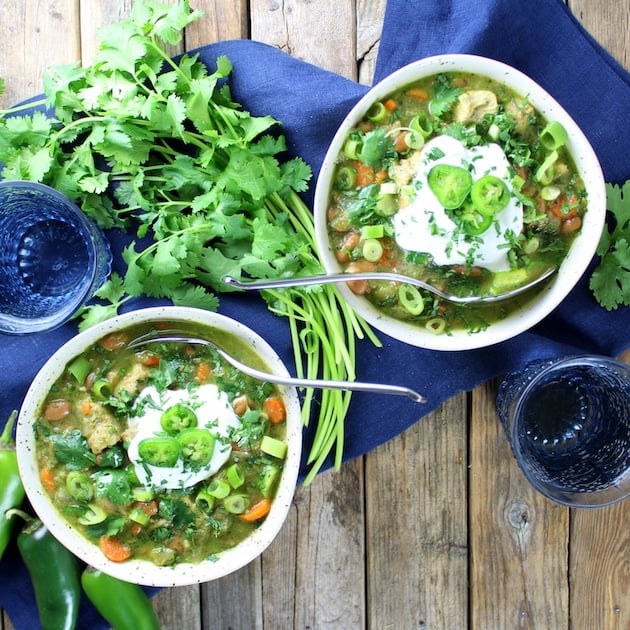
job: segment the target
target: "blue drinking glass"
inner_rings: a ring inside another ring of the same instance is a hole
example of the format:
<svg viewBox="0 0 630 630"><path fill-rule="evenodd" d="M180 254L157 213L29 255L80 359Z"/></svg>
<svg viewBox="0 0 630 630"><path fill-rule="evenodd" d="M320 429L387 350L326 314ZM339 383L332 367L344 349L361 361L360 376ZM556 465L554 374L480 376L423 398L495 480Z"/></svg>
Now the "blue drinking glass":
<svg viewBox="0 0 630 630"><path fill-rule="evenodd" d="M498 390L497 410L516 460L529 482L541 493L558 503L572 507L600 507L620 501L630 495L630 366L615 359L592 355L533 361L520 372L507 375Z"/></svg>
<svg viewBox="0 0 630 630"><path fill-rule="evenodd" d="M57 191L46 185L27 181L1 181L0 186L0 332L11 334L24 334L54 329L70 319L74 313L90 299L109 274L112 260L109 245L102 232L73 202Z"/></svg>

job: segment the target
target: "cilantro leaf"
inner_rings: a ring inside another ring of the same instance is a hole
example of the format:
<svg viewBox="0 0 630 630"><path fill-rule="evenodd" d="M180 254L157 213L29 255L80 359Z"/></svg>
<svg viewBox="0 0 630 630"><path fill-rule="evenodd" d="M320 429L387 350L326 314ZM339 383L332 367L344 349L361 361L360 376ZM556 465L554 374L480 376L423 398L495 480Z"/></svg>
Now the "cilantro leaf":
<svg viewBox="0 0 630 630"><path fill-rule="evenodd" d="M429 104L429 110L432 115L438 118L450 110L459 96L464 91L460 88L454 87L447 75L441 74L436 79L434 86L434 95Z"/></svg>
<svg viewBox="0 0 630 630"><path fill-rule="evenodd" d="M621 305L630 306L630 179L621 186L606 183L607 207L614 219L604 231L597 249L597 253L600 257L600 262L593 272L589 281L589 286L599 304L607 310L614 310Z"/></svg>

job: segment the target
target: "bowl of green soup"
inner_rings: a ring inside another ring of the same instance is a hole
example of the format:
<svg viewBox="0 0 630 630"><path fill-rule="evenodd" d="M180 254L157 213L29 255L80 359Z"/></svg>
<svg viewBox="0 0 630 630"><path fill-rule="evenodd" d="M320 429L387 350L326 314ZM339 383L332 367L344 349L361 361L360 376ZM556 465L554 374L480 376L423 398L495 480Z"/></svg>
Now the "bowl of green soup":
<svg viewBox="0 0 630 630"><path fill-rule="evenodd" d="M373 326L392 337L415 346L439 350L462 350L483 347L504 341L534 326L560 304L585 272L594 255L604 226L606 207L605 186L600 164L586 137L566 111L539 85L516 69L495 60L471 55L452 54L426 58L403 67L373 87L352 109L333 138L318 178L314 208L318 248L328 273L346 272L350 280L339 287L348 303ZM457 296L483 296L500 294L531 282L552 268L558 270L549 280L515 298L491 304L454 304L405 282L350 279L353 272L393 272L416 278Z"/></svg>
<svg viewBox="0 0 630 630"><path fill-rule="evenodd" d="M52 356L34 379L19 413L16 440L19 468L30 504L55 537L84 562L116 577L148 586L177 586L213 580L241 568L261 554L278 533L290 509L298 475L301 450L300 402L294 389L251 378L234 367L208 345L159 339L174 332L210 341L242 362L259 370L287 376L287 370L274 350L252 330L225 316L197 309L161 306L130 312L88 329L70 340Z"/></svg>

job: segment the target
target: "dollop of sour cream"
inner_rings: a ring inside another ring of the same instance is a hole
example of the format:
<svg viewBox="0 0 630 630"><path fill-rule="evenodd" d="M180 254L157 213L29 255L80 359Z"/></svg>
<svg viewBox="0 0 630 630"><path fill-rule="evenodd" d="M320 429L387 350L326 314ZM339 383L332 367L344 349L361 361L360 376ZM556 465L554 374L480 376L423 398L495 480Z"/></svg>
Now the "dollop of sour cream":
<svg viewBox="0 0 630 630"><path fill-rule="evenodd" d="M396 242L402 249L430 254L437 265L471 264L486 268L493 272L509 270L508 252L514 237L520 233L523 225L523 205L512 193L513 189L507 157L501 147L495 143L467 148L458 140L449 136L439 136L426 143L422 150L419 165L410 186L415 192L409 204L394 215L393 220ZM492 175L504 181L510 192L510 200L506 207L496 215L495 219L485 232L473 237L466 237L448 215L429 186L427 180L428 173L436 164L445 164L467 168L475 181L486 175Z"/></svg>
<svg viewBox="0 0 630 630"><path fill-rule="evenodd" d="M204 384L193 390L168 390L160 392L153 386L146 387L141 393L135 406L143 411L129 420L129 427L135 434L129 443L127 451L139 480L143 485L156 488L173 489L189 487L214 475L228 459L232 451L229 439L230 430L240 427L240 420L233 410L226 393L213 384ZM172 467L164 467L152 466L142 460L137 450L141 440L165 434L160 421L165 410L178 403L187 405L196 412L198 420L198 428L207 428L216 438L211 459L205 466L188 470L181 459Z"/></svg>

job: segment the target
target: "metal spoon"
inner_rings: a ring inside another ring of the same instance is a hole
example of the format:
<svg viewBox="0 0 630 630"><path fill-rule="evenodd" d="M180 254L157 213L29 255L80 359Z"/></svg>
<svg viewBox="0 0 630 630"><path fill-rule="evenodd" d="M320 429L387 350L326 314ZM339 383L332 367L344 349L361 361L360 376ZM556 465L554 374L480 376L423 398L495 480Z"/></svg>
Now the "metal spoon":
<svg viewBox="0 0 630 630"><path fill-rule="evenodd" d="M411 389L401 386L350 381L342 381L318 379L307 379L292 377L286 377L259 370L243 363L211 341L193 336L183 331L175 330L164 330L149 333L132 340L127 347L132 349L153 343L168 342L203 345L211 348L235 368L252 377L259 380L296 387L308 387L322 389L335 389L393 395L405 396L418 403L424 403L428 400L422 395Z"/></svg>
<svg viewBox="0 0 630 630"><path fill-rule="evenodd" d="M539 276L530 282L509 291L493 295L471 296L457 296L441 290L421 280L393 272L368 272L342 273L311 276L300 276L277 280L260 280L243 282L231 276L223 276L223 282L228 285L247 290L257 290L347 282L358 280L376 280L398 282L413 285L432 293L447 301L462 304L487 304L507 300L528 291L543 282L557 271L557 267L550 267Z"/></svg>

